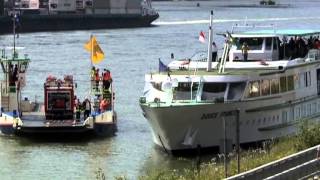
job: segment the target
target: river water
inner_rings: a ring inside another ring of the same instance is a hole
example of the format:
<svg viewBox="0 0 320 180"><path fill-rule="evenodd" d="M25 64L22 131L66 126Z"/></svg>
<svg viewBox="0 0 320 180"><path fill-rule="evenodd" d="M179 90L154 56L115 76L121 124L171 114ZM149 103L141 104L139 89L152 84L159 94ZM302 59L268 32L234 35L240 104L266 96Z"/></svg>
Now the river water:
<svg viewBox="0 0 320 180"><path fill-rule="evenodd" d="M87 31L57 32L48 32L21 34L18 40L18 46L27 47L23 50L32 59L27 76L27 86L22 94L32 100L43 101L43 83L49 74L59 76L66 74L73 74L78 85L77 95L83 98L87 95L89 85L88 76L90 66L89 55L82 46L88 41L91 34L96 35L97 39L105 53L105 60L97 67L111 69L116 93L116 110L118 114L118 131L115 137L104 139L94 139L74 141L64 141L59 139L47 141L38 141L32 139L2 136L0 138L0 172L1 179L94 179L100 168L108 179L123 175L132 180L150 170L159 169L187 168L193 166L193 159L179 158L174 158L155 148L152 142L150 129L139 108L138 100L144 86L144 74L157 69L158 59L161 58L163 62L168 63L171 51L178 57L189 57L197 51L205 51L207 46L198 42L198 35L200 31L207 31L210 10L214 9L214 32L223 32L230 30L233 24L253 23L263 25L273 24L276 28L313 29L320 29L318 12L320 4L318 0L276 1L286 6L275 8L245 7L251 4L258 4L258 0L228 1L220 0L200 2L200 7L196 7L196 2L154 2L153 6L160 13L160 18L154 23L155 27L143 28ZM12 44L12 35L0 36L0 46ZM222 47L223 37L215 36L214 38L220 48ZM244 5L236 7L237 4Z"/></svg>

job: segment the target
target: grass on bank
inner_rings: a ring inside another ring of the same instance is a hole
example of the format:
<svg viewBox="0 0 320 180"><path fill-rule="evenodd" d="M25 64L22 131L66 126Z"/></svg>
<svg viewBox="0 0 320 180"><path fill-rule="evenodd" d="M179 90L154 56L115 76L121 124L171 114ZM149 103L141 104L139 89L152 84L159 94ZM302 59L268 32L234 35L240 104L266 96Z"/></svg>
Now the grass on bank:
<svg viewBox="0 0 320 180"><path fill-rule="evenodd" d="M243 172L257 167L264 164L274 161L302 150L320 144L320 124L308 123L307 121L300 125L299 132L297 136L278 138L280 139L270 141L267 146L263 148L252 150L242 151L240 160L241 164L241 168L240 171ZM159 170L159 169L148 172L144 175L139 177L140 180L204 180L221 179L225 178L225 174L223 160L223 155L218 155L217 158L212 159L211 162L201 164L199 171L196 167L191 169L175 170ZM237 174L237 162L236 158L235 153L229 154L230 161L228 165L228 176L231 176Z"/></svg>

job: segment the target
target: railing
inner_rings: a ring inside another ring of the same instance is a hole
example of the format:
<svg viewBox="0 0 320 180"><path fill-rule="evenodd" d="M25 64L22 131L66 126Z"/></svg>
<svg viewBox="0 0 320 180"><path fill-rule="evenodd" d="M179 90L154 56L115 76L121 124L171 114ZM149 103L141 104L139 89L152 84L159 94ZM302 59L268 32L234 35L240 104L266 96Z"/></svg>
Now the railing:
<svg viewBox="0 0 320 180"><path fill-rule="evenodd" d="M227 180L244 179L248 180L263 179L296 179L301 178L310 174L315 171L320 169L320 162L317 158L318 149L319 145L297 153L269 163L243 173L227 178Z"/></svg>

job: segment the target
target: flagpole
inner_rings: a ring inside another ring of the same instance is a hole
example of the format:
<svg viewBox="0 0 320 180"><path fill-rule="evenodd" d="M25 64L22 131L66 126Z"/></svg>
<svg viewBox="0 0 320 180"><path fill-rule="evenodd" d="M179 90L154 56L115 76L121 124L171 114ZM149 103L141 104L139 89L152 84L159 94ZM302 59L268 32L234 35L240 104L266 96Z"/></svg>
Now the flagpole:
<svg viewBox="0 0 320 180"><path fill-rule="evenodd" d="M211 68L212 64L212 44L213 40L212 27L213 11L211 11L210 20L209 32L208 47L207 63L207 71L211 71L212 67Z"/></svg>
<svg viewBox="0 0 320 180"><path fill-rule="evenodd" d="M91 73L93 66L92 60L93 54L93 44L92 40L93 36L91 33L90 38L91 47L90 56L90 64L91 66L89 71L89 75L91 79L91 84L90 82L91 86L91 92L93 89L93 85L94 81L93 83L93 77L92 77L91 77Z"/></svg>

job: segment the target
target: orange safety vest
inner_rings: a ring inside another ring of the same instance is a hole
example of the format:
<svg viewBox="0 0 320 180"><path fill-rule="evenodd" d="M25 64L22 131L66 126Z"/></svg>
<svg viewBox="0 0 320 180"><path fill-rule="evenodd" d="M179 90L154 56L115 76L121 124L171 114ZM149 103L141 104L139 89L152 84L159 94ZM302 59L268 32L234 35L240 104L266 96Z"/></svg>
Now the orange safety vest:
<svg viewBox="0 0 320 180"><path fill-rule="evenodd" d="M105 72L107 73L104 73L103 78L103 80L107 81L111 79L111 74L109 72Z"/></svg>
<svg viewBox="0 0 320 180"><path fill-rule="evenodd" d="M100 110L105 111L107 109L108 105L107 101L103 100L100 102Z"/></svg>
<svg viewBox="0 0 320 180"><path fill-rule="evenodd" d="M99 71L96 71L95 74L95 80L98 81L100 80L99 73Z"/></svg>

